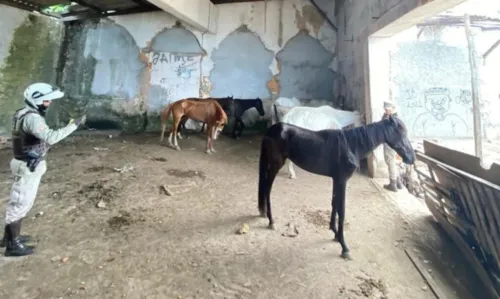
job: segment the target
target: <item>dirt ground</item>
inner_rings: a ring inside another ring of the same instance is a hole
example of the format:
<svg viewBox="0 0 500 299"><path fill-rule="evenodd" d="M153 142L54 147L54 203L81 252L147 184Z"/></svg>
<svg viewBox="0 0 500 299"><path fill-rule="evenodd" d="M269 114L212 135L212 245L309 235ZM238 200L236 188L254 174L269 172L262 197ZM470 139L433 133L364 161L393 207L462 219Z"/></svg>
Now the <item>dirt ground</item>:
<svg viewBox="0 0 500 299"><path fill-rule="evenodd" d="M235 140L223 136L213 144L218 152L210 156L204 153L204 138L193 132L189 140L180 140L181 153L159 144L158 134L144 134L136 136L75 136L60 143L49 153L48 170L42 181L35 206L25 220L23 231L36 237L36 255L20 258L0 258L0 298L310 298L436 298L406 255L404 248L412 250L433 273L458 272L450 269L440 270L439 262L447 256L424 257L424 244L441 243L438 233L426 212L415 215L402 213L396 201L417 199L397 199L385 196L370 179L356 174L348 184L346 240L351 249L352 261L340 259L341 248L328 229L332 185L328 178L310 174L296 167L298 180L288 180L285 166L276 180L271 197L278 230L267 230L267 219L258 217L257 203L258 151L260 137L248 136ZM7 200L11 182L9 170L10 149L0 150L0 197ZM459 277L440 282L449 298L468 298L457 286L462 284ZM245 223L249 228L248 234L235 233ZM165 184L174 194L168 197L160 189ZM0 206L3 215L5 201Z"/></svg>

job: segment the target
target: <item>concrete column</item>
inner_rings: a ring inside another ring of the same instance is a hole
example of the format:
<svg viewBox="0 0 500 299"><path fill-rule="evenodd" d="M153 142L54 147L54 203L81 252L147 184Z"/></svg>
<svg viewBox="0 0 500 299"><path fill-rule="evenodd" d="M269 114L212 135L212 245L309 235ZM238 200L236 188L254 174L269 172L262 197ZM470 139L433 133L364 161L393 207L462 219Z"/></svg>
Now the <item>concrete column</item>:
<svg viewBox="0 0 500 299"><path fill-rule="evenodd" d="M203 32L215 34L217 30L217 24L218 8L209 0L147 0L151 3L184 22Z"/></svg>

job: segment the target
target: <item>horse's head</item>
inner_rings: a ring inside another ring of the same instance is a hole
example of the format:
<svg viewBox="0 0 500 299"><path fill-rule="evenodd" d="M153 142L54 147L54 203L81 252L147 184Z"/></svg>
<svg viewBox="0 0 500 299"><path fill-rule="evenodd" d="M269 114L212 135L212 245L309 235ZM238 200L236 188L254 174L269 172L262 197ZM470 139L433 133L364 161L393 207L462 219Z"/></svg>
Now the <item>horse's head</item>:
<svg viewBox="0 0 500 299"><path fill-rule="evenodd" d="M255 107L257 110L260 116L264 116L265 114L265 112L262 101L260 98L256 98L256 102Z"/></svg>
<svg viewBox="0 0 500 299"><path fill-rule="evenodd" d="M407 131L406 127L400 118L391 115L387 120L383 120L388 124L388 129L385 133L385 140L388 145L397 152L397 153L402 159L405 164L410 164L410 165L415 163L415 154L412 146L409 140L407 135Z"/></svg>
<svg viewBox="0 0 500 299"><path fill-rule="evenodd" d="M221 132L222 132L224 128L227 123L227 115L221 107L220 112L220 113L218 116L215 121L215 124L213 128L212 135L212 139L216 140Z"/></svg>

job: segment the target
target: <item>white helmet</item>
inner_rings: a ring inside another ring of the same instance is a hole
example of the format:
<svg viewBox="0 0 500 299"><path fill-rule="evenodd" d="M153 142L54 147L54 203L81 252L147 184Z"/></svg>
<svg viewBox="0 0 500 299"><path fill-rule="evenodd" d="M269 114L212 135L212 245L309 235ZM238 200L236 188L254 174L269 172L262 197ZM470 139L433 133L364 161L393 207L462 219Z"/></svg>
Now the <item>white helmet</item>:
<svg viewBox="0 0 500 299"><path fill-rule="evenodd" d="M34 106L38 106L42 105L43 101L50 101L64 97L64 93L59 88L46 83L34 83L27 87L24 93L24 99Z"/></svg>

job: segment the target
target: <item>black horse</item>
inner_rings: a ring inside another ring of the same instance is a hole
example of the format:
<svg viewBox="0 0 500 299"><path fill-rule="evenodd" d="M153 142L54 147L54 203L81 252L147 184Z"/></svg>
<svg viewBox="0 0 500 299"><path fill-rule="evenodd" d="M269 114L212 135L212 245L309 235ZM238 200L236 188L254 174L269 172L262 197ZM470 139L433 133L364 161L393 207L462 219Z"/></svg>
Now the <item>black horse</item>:
<svg viewBox="0 0 500 299"><path fill-rule="evenodd" d="M264 116L265 114L262 101L260 98L252 99L245 99L235 98L231 100L233 101L228 101L224 103L219 102L227 114L227 115L235 118L235 122L233 128L232 134L233 138L238 139L236 138L241 137L244 126L244 124L242 120L242 116L244 112L251 108L255 107L257 110L260 116ZM239 127L239 134L236 133L238 125ZM201 132L203 132L205 124L204 123Z"/></svg>
<svg viewBox="0 0 500 299"><path fill-rule="evenodd" d="M350 259L349 249L345 242L344 235L345 204L346 184L358 167L360 159L365 157L382 143L386 143L398 153L406 164L415 164L415 153L407 137L407 131L405 125L399 118L391 116L387 119L364 126L345 130L329 130L313 131L289 124L279 122L271 126L262 140L259 167L258 205L261 217L268 216L270 229L276 229L272 215L270 195L273 183L277 174L288 158L301 168L309 172L333 178L332 213L331 211L330 229L334 232L335 240L340 242L343 258ZM337 212L339 216L338 232L335 226Z"/></svg>

